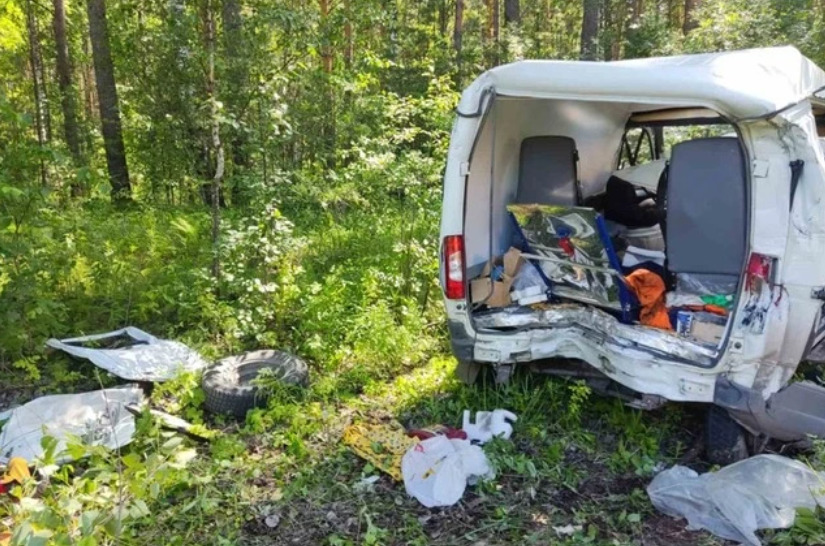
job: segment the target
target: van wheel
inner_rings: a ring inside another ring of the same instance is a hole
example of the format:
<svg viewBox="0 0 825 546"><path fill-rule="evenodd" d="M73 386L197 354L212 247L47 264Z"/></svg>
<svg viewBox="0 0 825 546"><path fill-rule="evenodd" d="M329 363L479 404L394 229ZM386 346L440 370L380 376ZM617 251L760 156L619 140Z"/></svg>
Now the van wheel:
<svg viewBox="0 0 825 546"><path fill-rule="evenodd" d="M466 385L474 385L478 380L482 366L482 364L478 362L470 360L459 360L456 372L457 377Z"/></svg>
<svg viewBox="0 0 825 546"><path fill-rule="evenodd" d="M706 453L708 461L713 464L726 465L742 460L749 456L744 429L728 414L724 408L713 405L707 410L705 427L706 447Z"/></svg>

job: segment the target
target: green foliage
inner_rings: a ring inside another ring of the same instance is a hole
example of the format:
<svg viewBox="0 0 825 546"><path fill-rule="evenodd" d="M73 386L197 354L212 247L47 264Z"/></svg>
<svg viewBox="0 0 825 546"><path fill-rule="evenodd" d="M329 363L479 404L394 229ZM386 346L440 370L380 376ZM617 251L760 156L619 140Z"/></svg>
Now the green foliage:
<svg viewBox="0 0 825 546"><path fill-rule="evenodd" d="M205 396L200 386L201 373L186 372L169 381L155 385L151 395L151 401L154 406L172 415L179 416L193 424L203 424L202 406Z"/></svg>
<svg viewBox="0 0 825 546"><path fill-rule="evenodd" d="M108 2L107 13L135 203L126 209L111 207L93 89L92 59L85 44L88 27L83 2L66 2L73 81L86 160L82 166L69 161L62 140L61 98L53 81L54 47L48 3L0 1L0 245L0 370L14 388L37 383L49 391L116 381L90 366L44 352L45 339L135 325L160 336L181 339L211 358L268 346L293 351L310 361L313 381L308 391L285 387L269 376L258 380L269 401L239 423L204 414L197 373L155 387L150 403L199 425L223 429L202 448L161 428L148 414L140 416L135 442L117 454L71 442L67 449L80 460L57 468L56 442L46 439L47 456L37 467L51 478L34 499L34 482L14 489L19 503L0 501L0 515L14 523L14 544L237 544L257 517L286 495L286 506L313 497L328 513L347 505L355 530L339 526L327 533L328 544L428 543L439 540L402 494L394 497L383 484L373 498L352 495L351 482L371 472L337 444L342 420L352 412L397 414L407 425L458 424L463 410L505 407L519 414L516 442L495 441L486 449L500 476L476 489L480 526L464 535L470 543L491 535L497 543L638 543L647 540L644 520L651 510L641 489L595 496L584 487L601 479L645 477L682 448L665 442L675 423L602 401L583 384L518 376L505 388L459 386L451 376L438 277L438 227L442 173L458 91L491 64L523 57L571 59L580 54L581 0L521 1L522 22L502 27L498 44L492 39L490 2L465 2L462 53L453 51L453 2L301 2L237 1L241 26L232 26L229 0L220 3L216 68L219 130L227 158L219 243L213 248L205 187L216 171L206 90L205 2ZM598 52L602 58L627 58L791 43L821 63L825 14L814 0L705 0L695 16L698 27L684 34L684 2L607 0L603 3ZM51 140L38 145L25 16L32 5L37 42L43 54ZM801 513L793 529L773 535L776 543L823 543L822 513ZM563 539L551 527L572 522L582 527ZM77 182L87 191L80 197L71 195L70 187ZM211 269L215 251L221 270L216 279Z"/></svg>

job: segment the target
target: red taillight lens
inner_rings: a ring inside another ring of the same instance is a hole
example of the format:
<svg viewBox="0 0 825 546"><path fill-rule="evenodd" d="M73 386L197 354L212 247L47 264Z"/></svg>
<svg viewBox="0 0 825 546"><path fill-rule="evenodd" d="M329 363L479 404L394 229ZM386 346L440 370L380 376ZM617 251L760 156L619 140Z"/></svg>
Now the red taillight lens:
<svg viewBox="0 0 825 546"><path fill-rule="evenodd" d="M459 235L452 235L444 238L443 245L443 252L445 280L445 294L448 299L465 299L465 286L464 277L465 265L463 236Z"/></svg>
<svg viewBox="0 0 825 546"><path fill-rule="evenodd" d="M747 269L746 284L748 290L761 289L762 283L772 281L773 258L752 252L750 256Z"/></svg>

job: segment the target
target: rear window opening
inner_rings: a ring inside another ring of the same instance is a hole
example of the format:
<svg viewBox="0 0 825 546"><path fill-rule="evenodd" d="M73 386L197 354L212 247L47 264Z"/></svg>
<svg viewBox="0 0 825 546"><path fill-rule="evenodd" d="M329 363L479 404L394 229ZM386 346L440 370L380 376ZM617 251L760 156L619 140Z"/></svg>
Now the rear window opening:
<svg viewBox="0 0 825 546"><path fill-rule="evenodd" d="M467 299L476 330L506 334L536 328L577 327L596 336L608 332L632 346L662 352L707 366L724 346L738 297L747 257L747 160L735 127L707 108L669 108L584 101L497 98L485 116L472 153L465 195L465 222L463 256L466 261ZM765 261L757 275L770 276L771 260L755 256L749 260Z"/></svg>

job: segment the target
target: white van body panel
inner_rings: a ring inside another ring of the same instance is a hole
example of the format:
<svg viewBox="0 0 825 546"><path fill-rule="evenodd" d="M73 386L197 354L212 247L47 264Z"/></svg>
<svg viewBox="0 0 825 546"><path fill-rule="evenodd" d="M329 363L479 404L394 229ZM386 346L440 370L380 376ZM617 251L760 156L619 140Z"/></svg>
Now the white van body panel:
<svg viewBox="0 0 825 546"><path fill-rule="evenodd" d="M498 67L480 76L463 94L453 130L445 175L441 236L464 235L466 263L471 278L490 257L507 250L511 234L504 210L516 191L518 160L511 152L525 136L555 134L573 137L587 163L580 171L584 196L604 183L615 167L619 142L631 111L685 106L711 108L727 118L736 127L749 160L750 223L749 236L750 251L775 258L775 288L763 329L742 325L746 297L741 299L731 322L728 343L706 368L689 361L690 347L681 347L670 333L621 324L608 315L594 318L603 334L592 324L565 324L508 332L473 327L466 300L445 300L451 332L472 344L472 360L506 365L553 357L581 359L621 384L640 393L658 395L670 400L713 402L715 381L721 375L740 385L760 390L765 398L789 382L818 323L823 302L812 297L812 290L825 287L825 163L809 99L825 86L825 73L791 47L714 54L606 63L526 61ZM804 160L804 168L791 202L791 161ZM492 199L492 214L469 214L464 211L488 210ZM696 362L708 357L697 348Z"/></svg>

